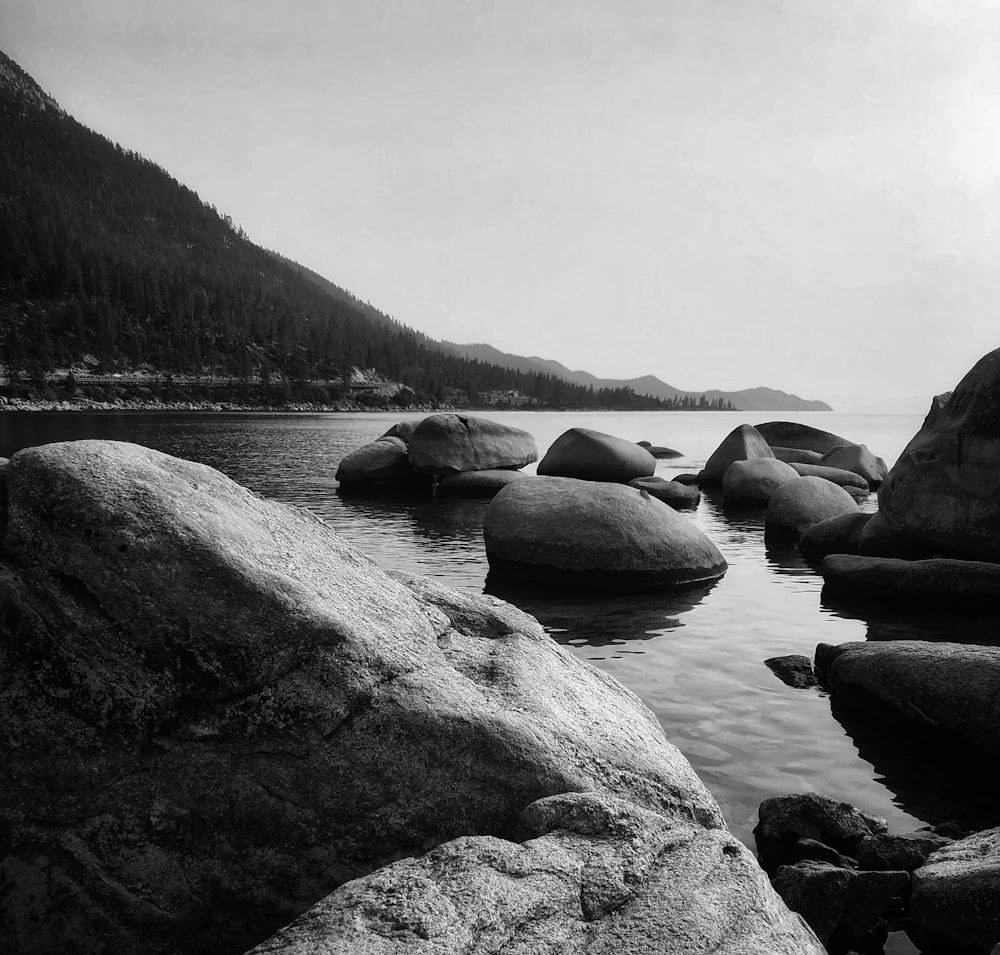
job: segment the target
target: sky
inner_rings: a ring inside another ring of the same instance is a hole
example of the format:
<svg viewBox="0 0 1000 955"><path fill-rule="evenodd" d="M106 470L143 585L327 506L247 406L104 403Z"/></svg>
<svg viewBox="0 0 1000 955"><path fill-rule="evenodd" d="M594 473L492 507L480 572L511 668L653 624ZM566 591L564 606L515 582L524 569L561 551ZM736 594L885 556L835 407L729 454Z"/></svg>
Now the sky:
<svg viewBox="0 0 1000 955"><path fill-rule="evenodd" d="M830 402L840 410L925 410L929 395L951 388L1000 338L1000 1L971 0L325 0L0 0L0 46L81 122L153 160L243 227L253 240L298 261L431 337L549 358L607 377L657 376L685 390L769 386Z"/></svg>

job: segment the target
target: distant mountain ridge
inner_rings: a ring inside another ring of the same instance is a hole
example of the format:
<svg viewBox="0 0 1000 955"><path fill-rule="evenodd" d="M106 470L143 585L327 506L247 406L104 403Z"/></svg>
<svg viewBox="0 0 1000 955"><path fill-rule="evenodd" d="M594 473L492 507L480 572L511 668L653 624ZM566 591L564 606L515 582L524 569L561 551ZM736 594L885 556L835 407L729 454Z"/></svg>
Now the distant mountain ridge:
<svg viewBox="0 0 1000 955"><path fill-rule="evenodd" d="M676 388L651 374L631 379L613 379L601 378L587 371L571 370L557 361L536 356L520 356L507 353L485 343L463 344L440 342L439 344L459 356L505 367L525 373L544 373L568 382L598 389L630 388L637 394L668 400L687 395L698 399L703 395L710 401L720 398L731 403L740 410L753 411L833 411L824 401L806 399L776 389L761 387L732 391L713 389L701 392Z"/></svg>

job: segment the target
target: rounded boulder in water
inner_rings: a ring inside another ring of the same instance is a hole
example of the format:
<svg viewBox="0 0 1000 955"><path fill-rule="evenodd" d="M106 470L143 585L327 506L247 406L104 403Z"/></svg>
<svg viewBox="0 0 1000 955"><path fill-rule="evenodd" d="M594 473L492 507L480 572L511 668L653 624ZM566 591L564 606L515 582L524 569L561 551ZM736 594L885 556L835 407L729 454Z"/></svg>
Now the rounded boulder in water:
<svg viewBox="0 0 1000 955"><path fill-rule="evenodd" d="M725 574L727 563L713 543L689 520L643 491L619 484L554 477L530 477L507 486L491 502L484 520L484 536L491 575L533 586L554 585L569 589L595 589L614 592L682 587L715 580Z"/></svg>
<svg viewBox="0 0 1000 955"><path fill-rule="evenodd" d="M424 473L445 475L458 472L494 469L520 468L537 460L537 447L533 436L525 431L498 423L488 419L456 414L438 414L429 416L420 422L409 437L409 461L414 468Z"/></svg>
<svg viewBox="0 0 1000 955"><path fill-rule="evenodd" d="M565 432L554 442L540 462L537 471L539 475L573 478L588 481L628 483L631 479L653 475L656 465L655 458L645 448L618 437L584 428L572 428Z"/></svg>

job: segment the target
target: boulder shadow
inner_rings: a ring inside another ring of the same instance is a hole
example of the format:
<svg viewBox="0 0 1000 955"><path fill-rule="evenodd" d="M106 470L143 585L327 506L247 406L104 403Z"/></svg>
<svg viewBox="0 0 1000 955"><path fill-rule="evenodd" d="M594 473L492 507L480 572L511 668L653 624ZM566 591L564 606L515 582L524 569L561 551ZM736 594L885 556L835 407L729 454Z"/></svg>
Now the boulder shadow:
<svg viewBox="0 0 1000 955"><path fill-rule="evenodd" d="M667 631L685 626L682 617L701 603L719 581L712 581L679 591L644 594L587 594L548 590L540 591L499 580L491 575L486 578L485 593L505 600L537 618L552 638L563 645L598 647L646 641Z"/></svg>
<svg viewBox="0 0 1000 955"><path fill-rule="evenodd" d="M868 598L825 585L821 593L820 607L841 619L861 621L867 628L867 639L872 641L911 640L960 643L987 646L1000 646L1000 612L983 611L981 607L967 606L953 599L925 600L918 606L901 601L888 602L874 598Z"/></svg>
<svg viewBox="0 0 1000 955"><path fill-rule="evenodd" d="M997 800L990 759L984 754L958 742L949 735L915 725L889 708L874 702L867 704L856 702L848 704L835 695L830 697L832 714L852 740L860 757L874 768L875 779L893 794L893 802L906 812L931 826L945 826L965 833L1000 825L1000 804Z"/></svg>

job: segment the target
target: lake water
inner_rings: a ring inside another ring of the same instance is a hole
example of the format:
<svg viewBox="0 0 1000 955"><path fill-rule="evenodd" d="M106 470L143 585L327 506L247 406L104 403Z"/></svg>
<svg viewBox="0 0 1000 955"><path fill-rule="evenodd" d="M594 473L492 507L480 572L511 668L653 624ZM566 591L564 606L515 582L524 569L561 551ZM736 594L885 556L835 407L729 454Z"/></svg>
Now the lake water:
<svg viewBox="0 0 1000 955"><path fill-rule="evenodd" d="M812 656L817 643L900 637L991 642L1000 631L997 618L966 618L953 608L917 615L823 604L821 578L792 547L765 546L762 512L725 509L719 496L706 495L690 518L710 536L730 563L728 574L712 588L682 594L619 598L494 591L537 616L552 636L580 658L610 672L642 697L719 801L734 833L749 844L759 802L770 795L817 790L885 817L896 832L952 820L976 829L1000 824L990 773L947 749L926 746L897 727L831 712L831 700L819 691L787 688L763 665L764 658L793 652ZM213 466L260 493L313 509L346 538L390 568L430 575L460 589L479 593L489 584L481 522L488 502L447 499L398 500L339 498L334 477L340 458L402 418L399 414L210 414L0 413L0 457L30 445L86 437L128 440ZM567 428L579 426L680 449L686 457L658 464L659 475L698 470L723 437L737 424L778 418L802 421L865 444L891 464L921 423L921 416L728 413L593 413L507 412L487 416L533 433L542 452ZM875 510L874 494L861 506Z"/></svg>

